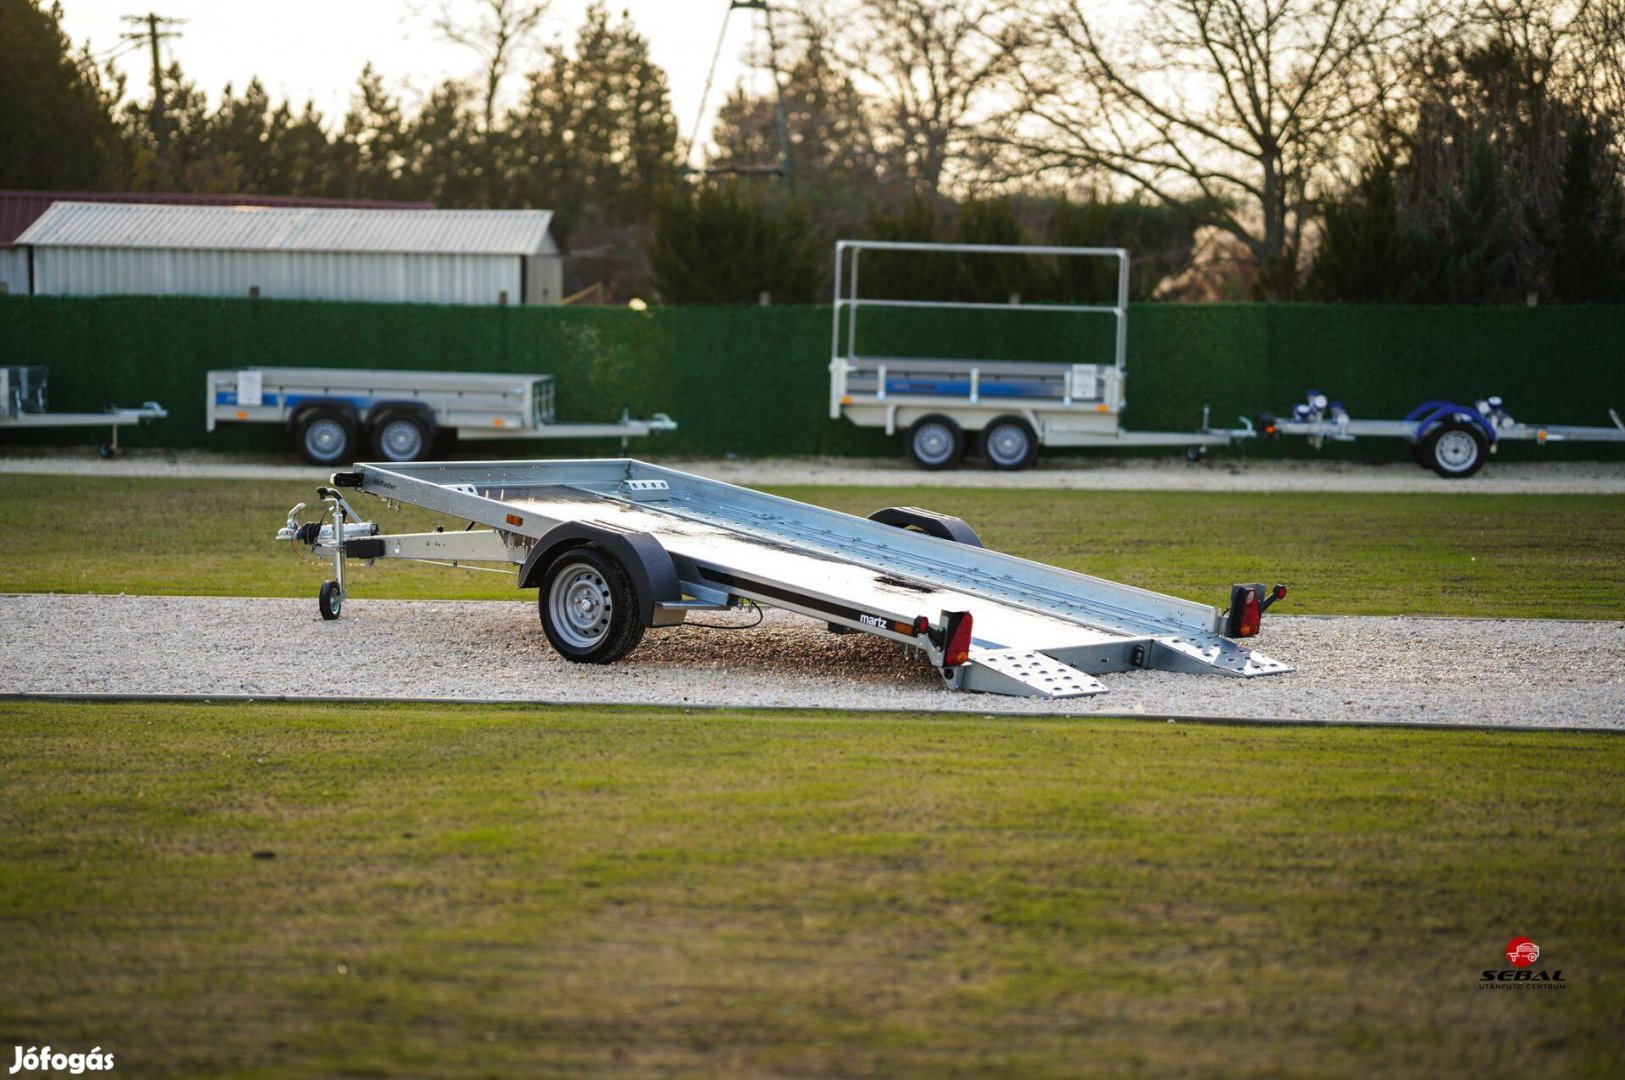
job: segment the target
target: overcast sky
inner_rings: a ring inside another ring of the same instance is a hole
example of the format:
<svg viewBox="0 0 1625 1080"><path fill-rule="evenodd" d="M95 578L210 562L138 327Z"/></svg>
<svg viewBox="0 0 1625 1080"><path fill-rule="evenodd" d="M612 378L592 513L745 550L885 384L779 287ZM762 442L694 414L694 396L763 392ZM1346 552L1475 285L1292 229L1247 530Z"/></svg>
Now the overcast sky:
<svg viewBox="0 0 1625 1080"><path fill-rule="evenodd" d="M214 100L227 81L239 88L257 74L275 98L290 97L298 104L311 99L332 123L343 115L363 64L372 61L392 87L410 86L412 102L447 76L471 76L479 67L473 52L441 41L417 11L432 10L436 0L276 0L267 4L230 0L63 0L65 28L77 46L88 39L97 54L117 48L127 27L121 16L147 12L187 20L174 28L182 35L165 43L165 59L177 58L190 78ZM668 72L680 132L689 137L728 0L611 0L611 13L626 11L649 42L654 60ZM751 12L735 13L707 112L711 112L743 73L738 57L751 44ZM541 41L572 40L589 0L553 0ZM131 96L148 101L149 62L144 52L123 54L117 62L130 79ZM465 10L473 11L472 0L458 0Z"/></svg>

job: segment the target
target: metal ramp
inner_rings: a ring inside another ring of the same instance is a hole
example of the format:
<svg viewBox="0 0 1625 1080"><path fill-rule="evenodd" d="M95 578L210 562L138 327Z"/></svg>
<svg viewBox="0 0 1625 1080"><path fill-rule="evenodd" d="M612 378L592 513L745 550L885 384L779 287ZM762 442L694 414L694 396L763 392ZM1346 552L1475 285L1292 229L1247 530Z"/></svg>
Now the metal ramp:
<svg viewBox="0 0 1625 1080"><path fill-rule="evenodd" d="M790 610L838 627L880 636L922 650L950 688L1059 699L1106 692L1098 675L1147 667L1249 678L1290 669L1218 634L1223 624L1216 608L983 549L963 523L938 528L939 536L896 525L908 521L932 529L934 516L908 507L889 510L888 525L628 459L580 461L361 465L334 483L489 526L488 530L387 537L359 519L338 492L326 491L334 520L320 529L302 528L318 554L334 555L341 600L343 557L464 559L522 564L520 585L545 585L546 566L585 543L616 551L648 595L638 596L646 628L679 624L689 611L725 608L747 601ZM294 514L281 538L300 536Z"/></svg>
<svg viewBox="0 0 1625 1080"><path fill-rule="evenodd" d="M1021 696L1048 698L1084 697L1107 692L1105 685L1090 675L1039 652L1024 650L984 650L972 654L972 663L977 669L968 674L969 684L963 688Z"/></svg>

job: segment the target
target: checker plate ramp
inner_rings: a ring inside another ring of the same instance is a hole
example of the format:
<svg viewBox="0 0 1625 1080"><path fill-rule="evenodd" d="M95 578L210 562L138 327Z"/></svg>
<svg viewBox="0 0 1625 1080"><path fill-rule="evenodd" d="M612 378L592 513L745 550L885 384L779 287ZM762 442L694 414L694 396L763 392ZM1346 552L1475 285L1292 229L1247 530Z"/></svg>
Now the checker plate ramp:
<svg viewBox="0 0 1625 1080"><path fill-rule="evenodd" d="M1051 698L1083 697L1107 692L1107 687L1095 678L1071 666L1034 651L1016 649L1000 651L984 650L971 655L972 672L967 673L967 688L1020 696Z"/></svg>

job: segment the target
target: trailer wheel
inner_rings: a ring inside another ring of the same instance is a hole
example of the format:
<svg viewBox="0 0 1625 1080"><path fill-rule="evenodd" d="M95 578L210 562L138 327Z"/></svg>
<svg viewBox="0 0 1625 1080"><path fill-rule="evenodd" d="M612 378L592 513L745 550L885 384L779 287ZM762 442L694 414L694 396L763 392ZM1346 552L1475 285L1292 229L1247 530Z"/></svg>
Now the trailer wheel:
<svg viewBox="0 0 1625 1080"><path fill-rule="evenodd" d="M114 457L116 452L111 441L112 440L103 440L98 447L98 456L102 459L106 460Z"/></svg>
<svg viewBox="0 0 1625 1080"><path fill-rule="evenodd" d="M1488 451L1488 441L1481 431L1469 424L1458 421L1451 421L1437 425L1420 443L1422 463L1444 478L1467 478L1477 473L1484 464Z"/></svg>
<svg viewBox="0 0 1625 1080"><path fill-rule="evenodd" d="M348 419L335 411L320 409L303 414L296 426L296 440L306 460L315 465L331 465L349 458L355 432Z"/></svg>
<svg viewBox="0 0 1625 1080"><path fill-rule="evenodd" d="M645 629L639 617L636 593L623 566L611 554L594 544L569 549L559 556L545 573L537 599L543 630L553 648L568 660L579 663L610 664L622 658L640 643Z"/></svg>
<svg viewBox="0 0 1625 1080"><path fill-rule="evenodd" d="M962 460L966 450L966 439L963 431L956 422L945 416L933 414L916 421L908 431L908 448L910 456L919 468L932 471L953 468Z"/></svg>
<svg viewBox="0 0 1625 1080"><path fill-rule="evenodd" d="M1013 471L1024 469L1035 460L1038 450L1038 440L1032 428L1025 420L1018 417L1006 416L994 420L984 430L981 439L983 456L994 469Z"/></svg>
<svg viewBox="0 0 1625 1080"><path fill-rule="evenodd" d="M430 437L426 423L420 417L408 414L389 417L375 427L373 435L374 448L381 458L390 462L409 463L424 457L430 444Z"/></svg>
<svg viewBox="0 0 1625 1080"><path fill-rule="evenodd" d="M336 580L327 580L321 586L318 597L320 614L323 619L329 621L339 619L343 600L343 593Z"/></svg>

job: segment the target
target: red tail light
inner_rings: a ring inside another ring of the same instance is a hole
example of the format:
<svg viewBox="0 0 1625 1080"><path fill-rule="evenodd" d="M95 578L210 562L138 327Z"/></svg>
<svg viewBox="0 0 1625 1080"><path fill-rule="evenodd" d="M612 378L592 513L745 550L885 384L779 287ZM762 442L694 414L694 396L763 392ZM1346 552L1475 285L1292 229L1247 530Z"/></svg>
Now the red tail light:
<svg viewBox="0 0 1625 1080"><path fill-rule="evenodd" d="M1257 591L1251 588L1243 590L1238 602L1237 614L1234 621L1236 637L1250 637L1259 634L1261 619L1261 613Z"/></svg>
<svg viewBox="0 0 1625 1080"><path fill-rule="evenodd" d="M944 667L956 667L967 663L972 639L973 618L970 612L945 613L945 627L947 640L943 663Z"/></svg>

